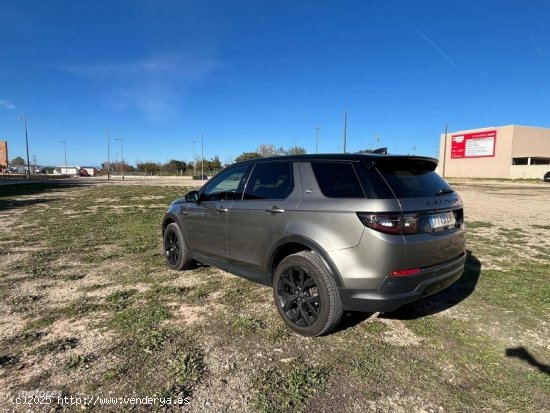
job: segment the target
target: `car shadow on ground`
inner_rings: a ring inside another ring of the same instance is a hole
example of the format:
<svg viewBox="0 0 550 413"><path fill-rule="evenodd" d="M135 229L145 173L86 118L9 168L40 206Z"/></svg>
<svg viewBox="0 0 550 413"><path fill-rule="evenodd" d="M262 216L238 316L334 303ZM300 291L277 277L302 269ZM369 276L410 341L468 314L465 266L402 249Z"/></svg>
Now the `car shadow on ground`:
<svg viewBox="0 0 550 413"><path fill-rule="evenodd" d="M537 368L540 372L550 376L550 365L545 364L541 363L534 358L524 347L520 346L515 348L507 348L505 352L506 356L510 358L518 358L526 362L530 365Z"/></svg>
<svg viewBox="0 0 550 413"><path fill-rule="evenodd" d="M40 182L32 183L24 182L6 185L0 185L0 211L4 211L12 209L16 209L36 204L42 204L50 202L55 199L46 196L49 192L69 188L74 188L85 184L75 182L71 183L67 182L57 182L52 180L47 182ZM30 196L35 196L40 194L46 195L44 197L24 199L13 199L17 197Z"/></svg>
<svg viewBox="0 0 550 413"><path fill-rule="evenodd" d="M422 317L435 314L451 308L465 299L475 290L481 271L481 262L468 250L467 255L464 273L462 277L449 287L437 293L410 304L405 305L392 312L384 313L379 316L382 318L408 320L416 319ZM370 318L374 313L345 312L342 321L334 332L345 330L358 324Z"/></svg>

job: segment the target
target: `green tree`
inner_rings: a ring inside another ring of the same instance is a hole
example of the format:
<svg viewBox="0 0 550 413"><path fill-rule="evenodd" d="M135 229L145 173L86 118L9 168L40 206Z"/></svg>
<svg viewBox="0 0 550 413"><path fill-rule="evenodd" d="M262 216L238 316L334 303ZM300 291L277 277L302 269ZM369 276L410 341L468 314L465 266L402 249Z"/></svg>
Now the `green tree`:
<svg viewBox="0 0 550 413"><path fill-rule="evenodd" d="M163 165L162 166L162 171L166 173L175 174L177 174L187 169L187 165L186 162L173 159Z"/></svg>
<svg viewBox="0 0 550 413"><path fill-rule="evenodd" d="M295 145L296 146L289 147L285 152L286 155L299 155L306 154L306 150L303 147Z"/></svg>
<svg viewBox="0 0 550 413"><path fill-rule="evenodd" d="M239 162L251 159L254 159L262 157L259 152L243 152L243 153L235 158L235 162Z"/></svg>
<svg viewBox="0 0 550 413"><path fill-rule="evenodd" d="M19 156L11 160L10 164L13 165L25 165L25 162L23 158Z"/></svg>
<svg viewBox="0 0 550 413"><path fill-rule="evenodd" d="M136 171L136 168L125 161L121 161L123 162L119 162L118 165L119 170L123 170L125 172L132 172Z"/></svg>
<svg viewBox="0 0 550 413"><path fill-rule="evenodd" d="M137 171L139 172L154 173L158 173L161 169L159 164L154 162L138 162L137 165Z"/></svg>
<svg viewBox="0 0 550 413"><path fill-rule="evenodd" d="M219 157L216 155L209 161L208 162L208 169L209 171L220 170L222 167Z"/></svg>

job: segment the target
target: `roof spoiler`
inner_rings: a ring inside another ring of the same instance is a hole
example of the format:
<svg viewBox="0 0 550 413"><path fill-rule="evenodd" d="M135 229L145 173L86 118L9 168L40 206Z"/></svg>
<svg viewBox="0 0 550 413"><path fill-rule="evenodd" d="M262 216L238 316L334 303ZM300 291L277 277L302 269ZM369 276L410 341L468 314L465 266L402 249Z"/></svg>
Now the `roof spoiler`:
<svg viewBox="0 0 550 413"><path fill-rule="evenodd" d="M375 166L379 165L396 163L397 164L402 163L406 163L418 161L427 164L431 164L433 170L435 170L439 162L436 158L421 156L397 155L387 155L375 159L369 160L368 164L369 169Z"/></svg>

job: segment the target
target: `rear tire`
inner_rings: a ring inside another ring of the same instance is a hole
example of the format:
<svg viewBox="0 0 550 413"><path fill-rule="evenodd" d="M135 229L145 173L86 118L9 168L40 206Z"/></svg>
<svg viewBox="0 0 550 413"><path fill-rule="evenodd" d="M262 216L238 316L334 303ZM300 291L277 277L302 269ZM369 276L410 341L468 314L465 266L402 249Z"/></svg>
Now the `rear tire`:
<svg viewBox="0 0 550 413"><path fill-rule="evenodd" d="M174 270L184 270L192 268L195 266L195 261L189 257L189 255L182 232L178 225L175 223L170 223L166 228L163 235L163 250L167 265Z"/></svg>
<svg viewBox="0 0 550 413"><path fill-rule="evenodd" d="M336 283L324 262L317 254L309 251L304 251L285 257L277 267L273 281L273 290L275 302L280 315L288 326L299 334L306 336L317 336L327 333L337 326L342 318L343 308Z"/></svg>

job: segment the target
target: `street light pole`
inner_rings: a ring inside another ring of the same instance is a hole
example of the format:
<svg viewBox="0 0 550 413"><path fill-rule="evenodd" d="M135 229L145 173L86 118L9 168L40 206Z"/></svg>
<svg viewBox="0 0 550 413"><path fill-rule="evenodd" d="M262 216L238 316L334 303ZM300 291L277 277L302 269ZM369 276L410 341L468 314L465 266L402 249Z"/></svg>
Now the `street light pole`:
<svg viewBox="0 0 550 413"><path fill-rule="evenodd" d="M61 142L64 146L64 153L65 169L65 174L68 174L67 165L67 158L66 145L66 141L61 141Z"/></svg>
<svg viewBox="0 0 550 413"><path fill-rule="evenodd" d="M204 143L203 134L201 134L201 180L205 179L204 178Z"/></svg>
<svg viewBox="0 0 550 413"><path fill-rule="evenodd" d="M27 116L28 115L24 114L23 115L19 117L19 118L24 120L25 134L26 147L27 163L27 177L30 181L30 165L29 150L28 141L27 122Z"/></svg>
<svg viewBox="0 0 550 413"><path fill-rule="evenodd" d="M110 180L110 141L109 132L109 128L106 129L107 147L108 154L107 165L107 170L108 180Z"/></svg>
<svg viewBox="0 0 550 413"><path fill-rule="evenodd" d="M319 129L320 129L319 127L315 127L316 131L316 154L318 154L319 135Z"/></svg>
<svg viewBox="0 0 550 413"><path fill-rule="evenodd" d="M193 176L196 176L196 158L195 145L196 141L197 140L193 139Z"/></svg>
<svg viewBox="0 0 550 413"><path fill-rule="evenodd" d="M343 151L344 155L346 153L347 139L347 110L346 108L344 119L344 134L343 147Z"/></svg>
<svg viewBox="0 0 550 413"><path fill-rule="evenodd" d="M121 160L122 176L122 180L124 180L124 165L123 148L123 139L121 138L117 138L114 140L120 140L121 146Z"/></svg>

